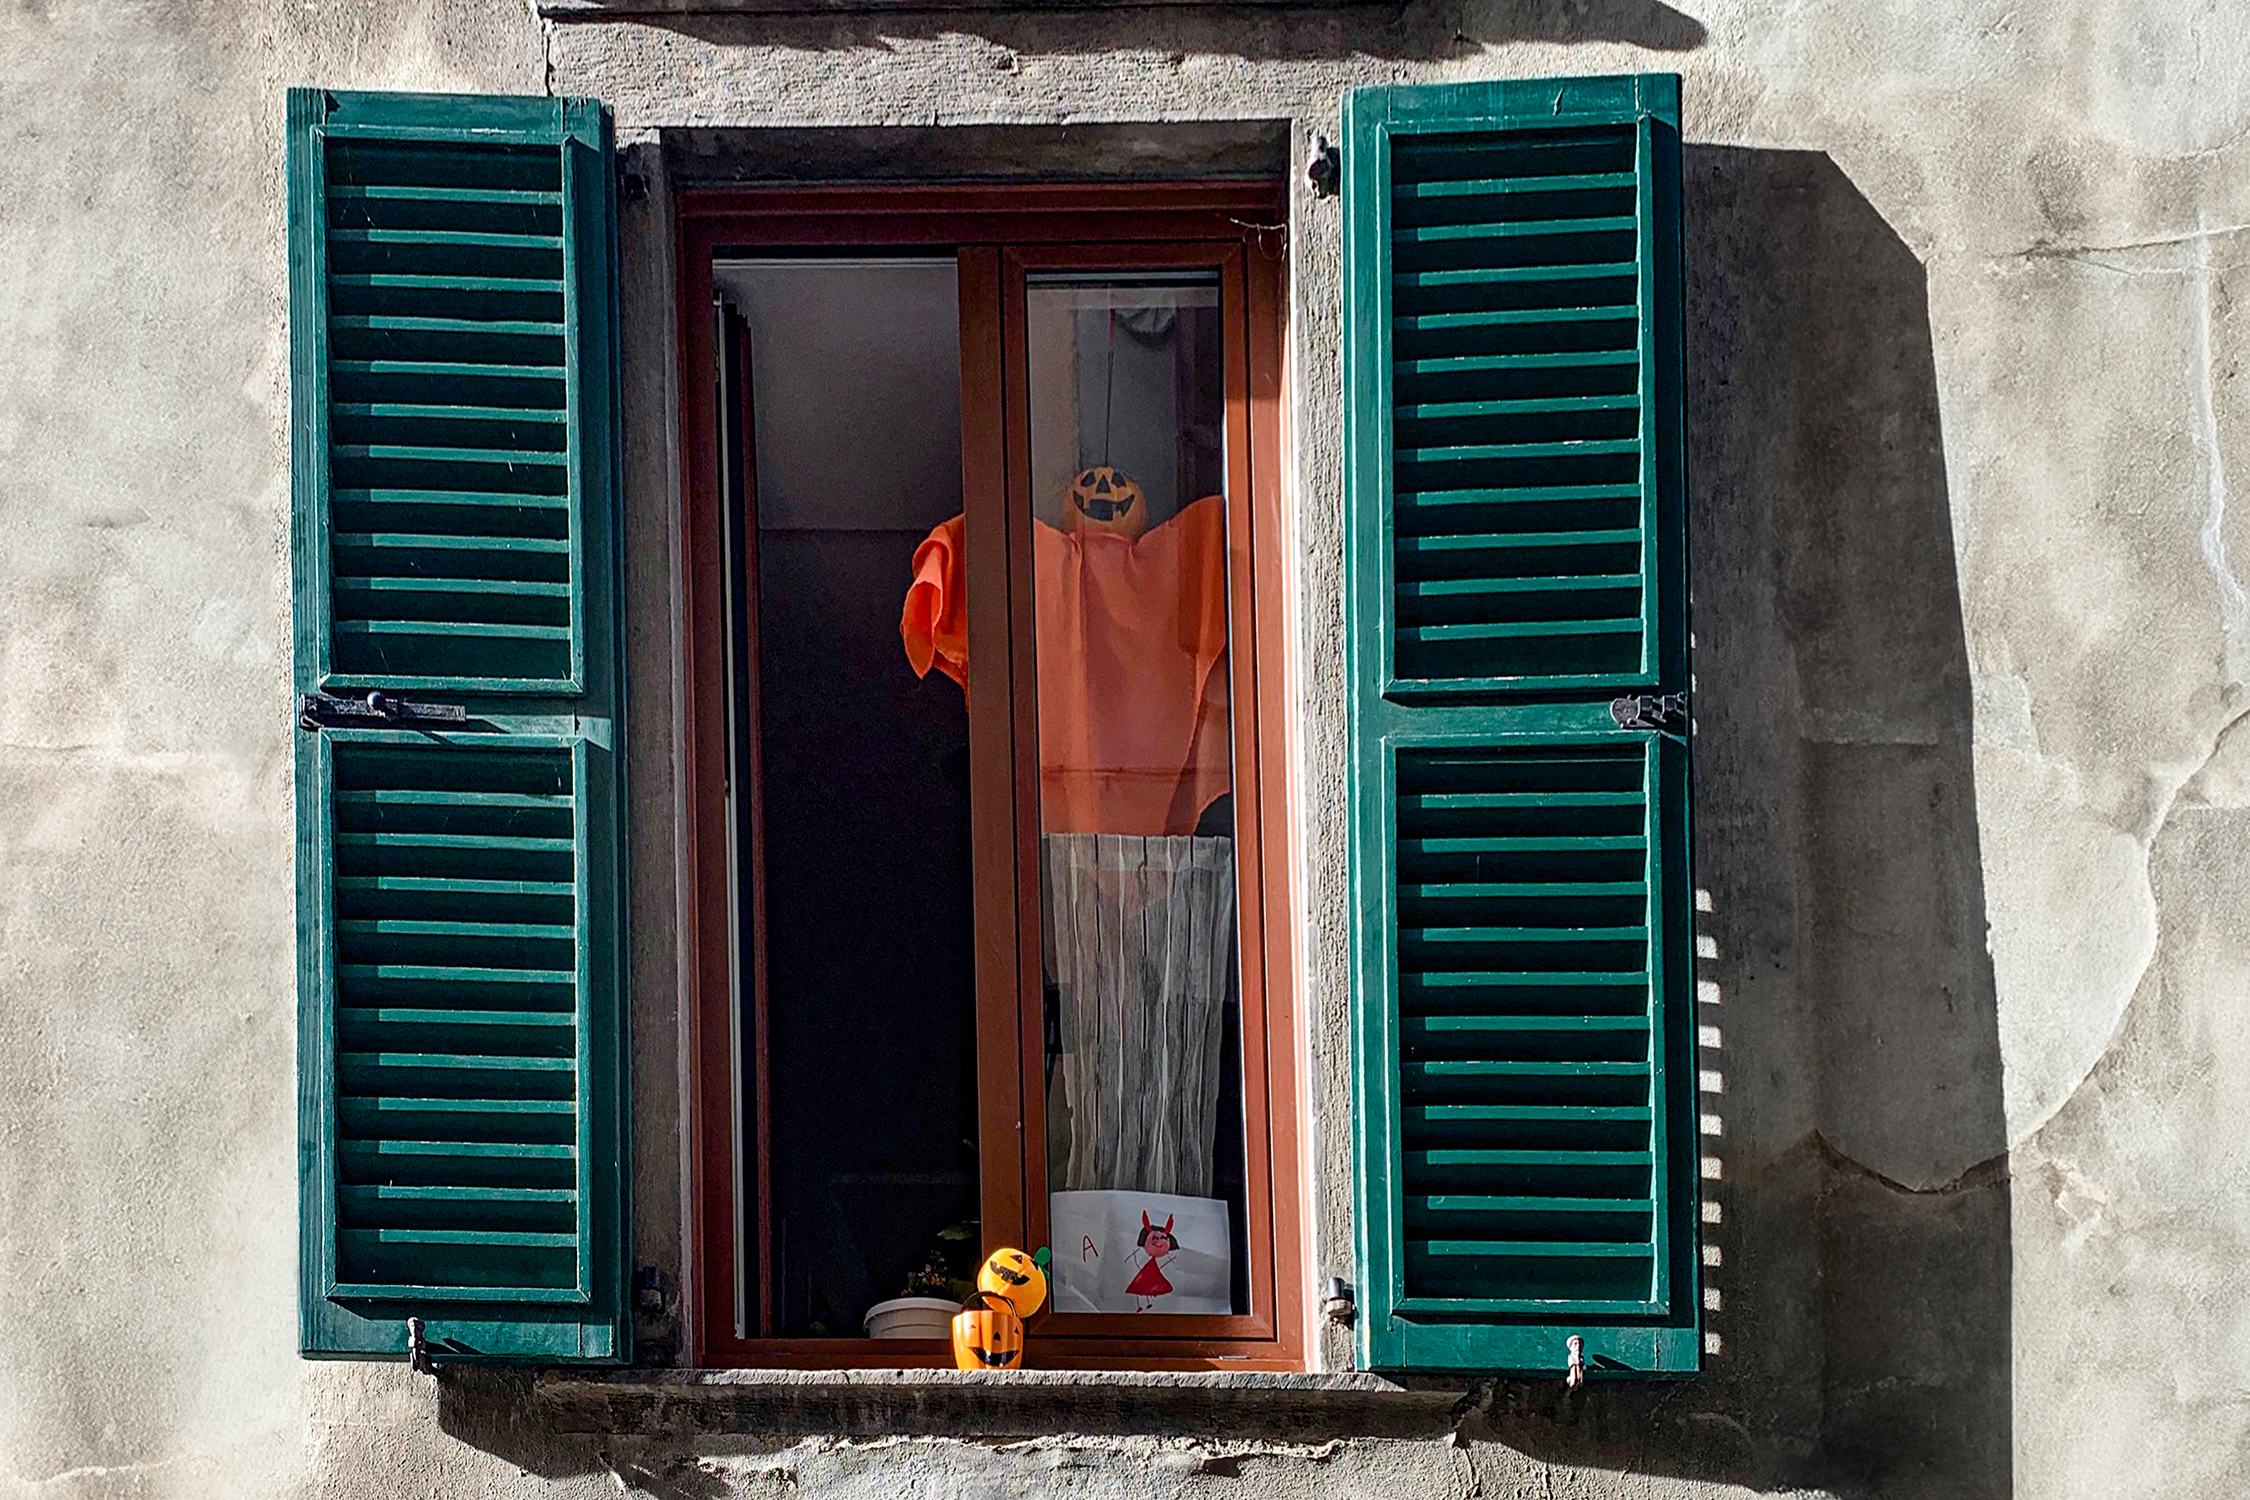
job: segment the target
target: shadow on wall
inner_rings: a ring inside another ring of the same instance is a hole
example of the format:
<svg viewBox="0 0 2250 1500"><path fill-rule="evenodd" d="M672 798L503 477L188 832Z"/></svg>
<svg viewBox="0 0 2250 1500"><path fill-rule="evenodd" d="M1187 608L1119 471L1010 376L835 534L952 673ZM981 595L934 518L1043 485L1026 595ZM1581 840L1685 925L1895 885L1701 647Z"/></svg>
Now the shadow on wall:
<svg viewBox="0 0 2250 1500"><path fill-rule="evenodd" d="M2009 1203L1998 1042L1973 785L1971 700L1924 274L1915 256L1825 154L1690 147L1687 152L1702 1067L1704 1071L1708 1356L1700 1381L1563 1396L1559 1384L1497 1386L1481 1433L1546 1460L1775 1487L1815 1487L1854 1500L2006 1497L2012 1490Z"/></svg>
<svg viewBox="0 0 2250 1500"><path fill-rule="evenodd" d="M543 1480L566 1480L606 1474L619 1493L645 1494L656 1500L720 1500L729 1493L725 1482L698 1464L687 1443L648 1442L627 1434L604 1438L555 1431L532 1396L535 1374L528 1370L492 1368L447 1368L437 1382L439 1429L463 1444L502 1459Z"/></svg>
<svg viewBox="0 0 2250 1500"><path fill-rule="evenodd" d="M1161 0L1141 6L1150 45L1178 53L1279 61L1363 57L1392 60L1437 60L1474 55L1490 44L1513 42L1622 42L1661 52L1692 51L1707 39L1701 23L1655 0L1411 0L1403 4L1278 5L1273 3L1197 4ZM802 50L882 49L897 41L972 34L1014 52L1060 56L1116 53L1119 43L1117 8L1078 0L1031 0L1008 9L921 0L547 0L537 8L547 20L578 23L628 21L670 29L715 46L766 45Z"/></svg>

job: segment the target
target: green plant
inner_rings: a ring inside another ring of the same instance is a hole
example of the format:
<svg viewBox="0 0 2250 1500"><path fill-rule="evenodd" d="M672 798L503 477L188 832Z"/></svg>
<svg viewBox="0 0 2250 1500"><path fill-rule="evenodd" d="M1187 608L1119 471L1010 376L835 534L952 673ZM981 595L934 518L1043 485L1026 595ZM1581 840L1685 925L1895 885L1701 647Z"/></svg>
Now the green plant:
<svg viewBox="0 0 2250 1500"><path fill-rule="evenodd" d="M972 1220L950 1226L940 1231L922 1266L909 1274L901 1296L941 1298L958 1302L966 1299L974 1290L973 1280L961 1264L965 1248L971 1253L976 1243L977 1221Z"/></svg>

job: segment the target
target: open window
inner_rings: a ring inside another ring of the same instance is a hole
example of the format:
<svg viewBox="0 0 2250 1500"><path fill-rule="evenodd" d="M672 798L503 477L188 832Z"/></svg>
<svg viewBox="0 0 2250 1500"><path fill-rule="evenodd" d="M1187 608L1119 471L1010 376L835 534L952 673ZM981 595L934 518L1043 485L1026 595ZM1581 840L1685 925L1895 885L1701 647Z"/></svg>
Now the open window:
<svg viewBox="0 0 2250 1500"><path fill-rule="evenodd" d="M1272 188L757 191L691 197L683 212L697 943L694 1357L701 1364L944 1363L936 1306L991 1247L1048 1248L1055 1296L1030 1326L1029 1364L1296 1367L1303 1361L1282 785L1279 445L1280 272Z"/></svg>

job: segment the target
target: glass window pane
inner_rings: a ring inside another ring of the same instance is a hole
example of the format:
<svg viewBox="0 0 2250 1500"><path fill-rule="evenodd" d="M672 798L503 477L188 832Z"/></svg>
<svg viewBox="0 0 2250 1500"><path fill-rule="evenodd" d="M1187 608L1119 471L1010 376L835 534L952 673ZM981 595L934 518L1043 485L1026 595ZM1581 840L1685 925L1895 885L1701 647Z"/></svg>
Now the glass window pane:
<svg viewBox="0 0 2250 1500"><path fill-rule="evenodd" d="M1048 1204L1058 1312L1248 1312L1230 679L1222 321L1217 272L1038 275L1029 279L1027 320L1040 768Z"/></svg>
<svg viewBox="0 0 2250 1500"><path fill-rule="evenodd" d="M957 269L945 260L800 260L721 263L715 281L750 326L757 562L756 614L739 625L757 644L741 688L761 759L772 1237L769 1274L776 1335L860 1337L869 1307L902 1295L934 1256L953 1275L974 1269L978 1180L967 715L961 688L901 655L900 597L928 535L962 509ZM757 1232L755 1185L746 1206L746 1231Z"/></svg>

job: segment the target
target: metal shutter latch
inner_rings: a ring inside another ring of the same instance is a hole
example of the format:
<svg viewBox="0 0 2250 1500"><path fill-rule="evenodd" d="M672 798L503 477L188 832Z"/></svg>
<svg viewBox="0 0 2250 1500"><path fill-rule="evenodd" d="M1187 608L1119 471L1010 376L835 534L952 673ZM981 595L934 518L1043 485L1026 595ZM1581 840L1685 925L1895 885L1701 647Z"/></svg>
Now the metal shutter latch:
<svg viewBox="0 0 2250 1500"><path fill-rule="evenodd" d="M433 704L403 700L380 690L371 690L362 698L350 698L318 690L300 696L298 721L300 729L409 727L434 723L465 723L468 715L462 706Z"/></svg>
<svg viewBox="0 0 2250 1500"><path fill-rule="evenodd" d="M1683 733L1687 726L1687 699L1685 694L1674 693L1659 695L1642 694L1616 698L1609 705L1609 713L1621 729L1649 729L1672 734Z"/></svg>

